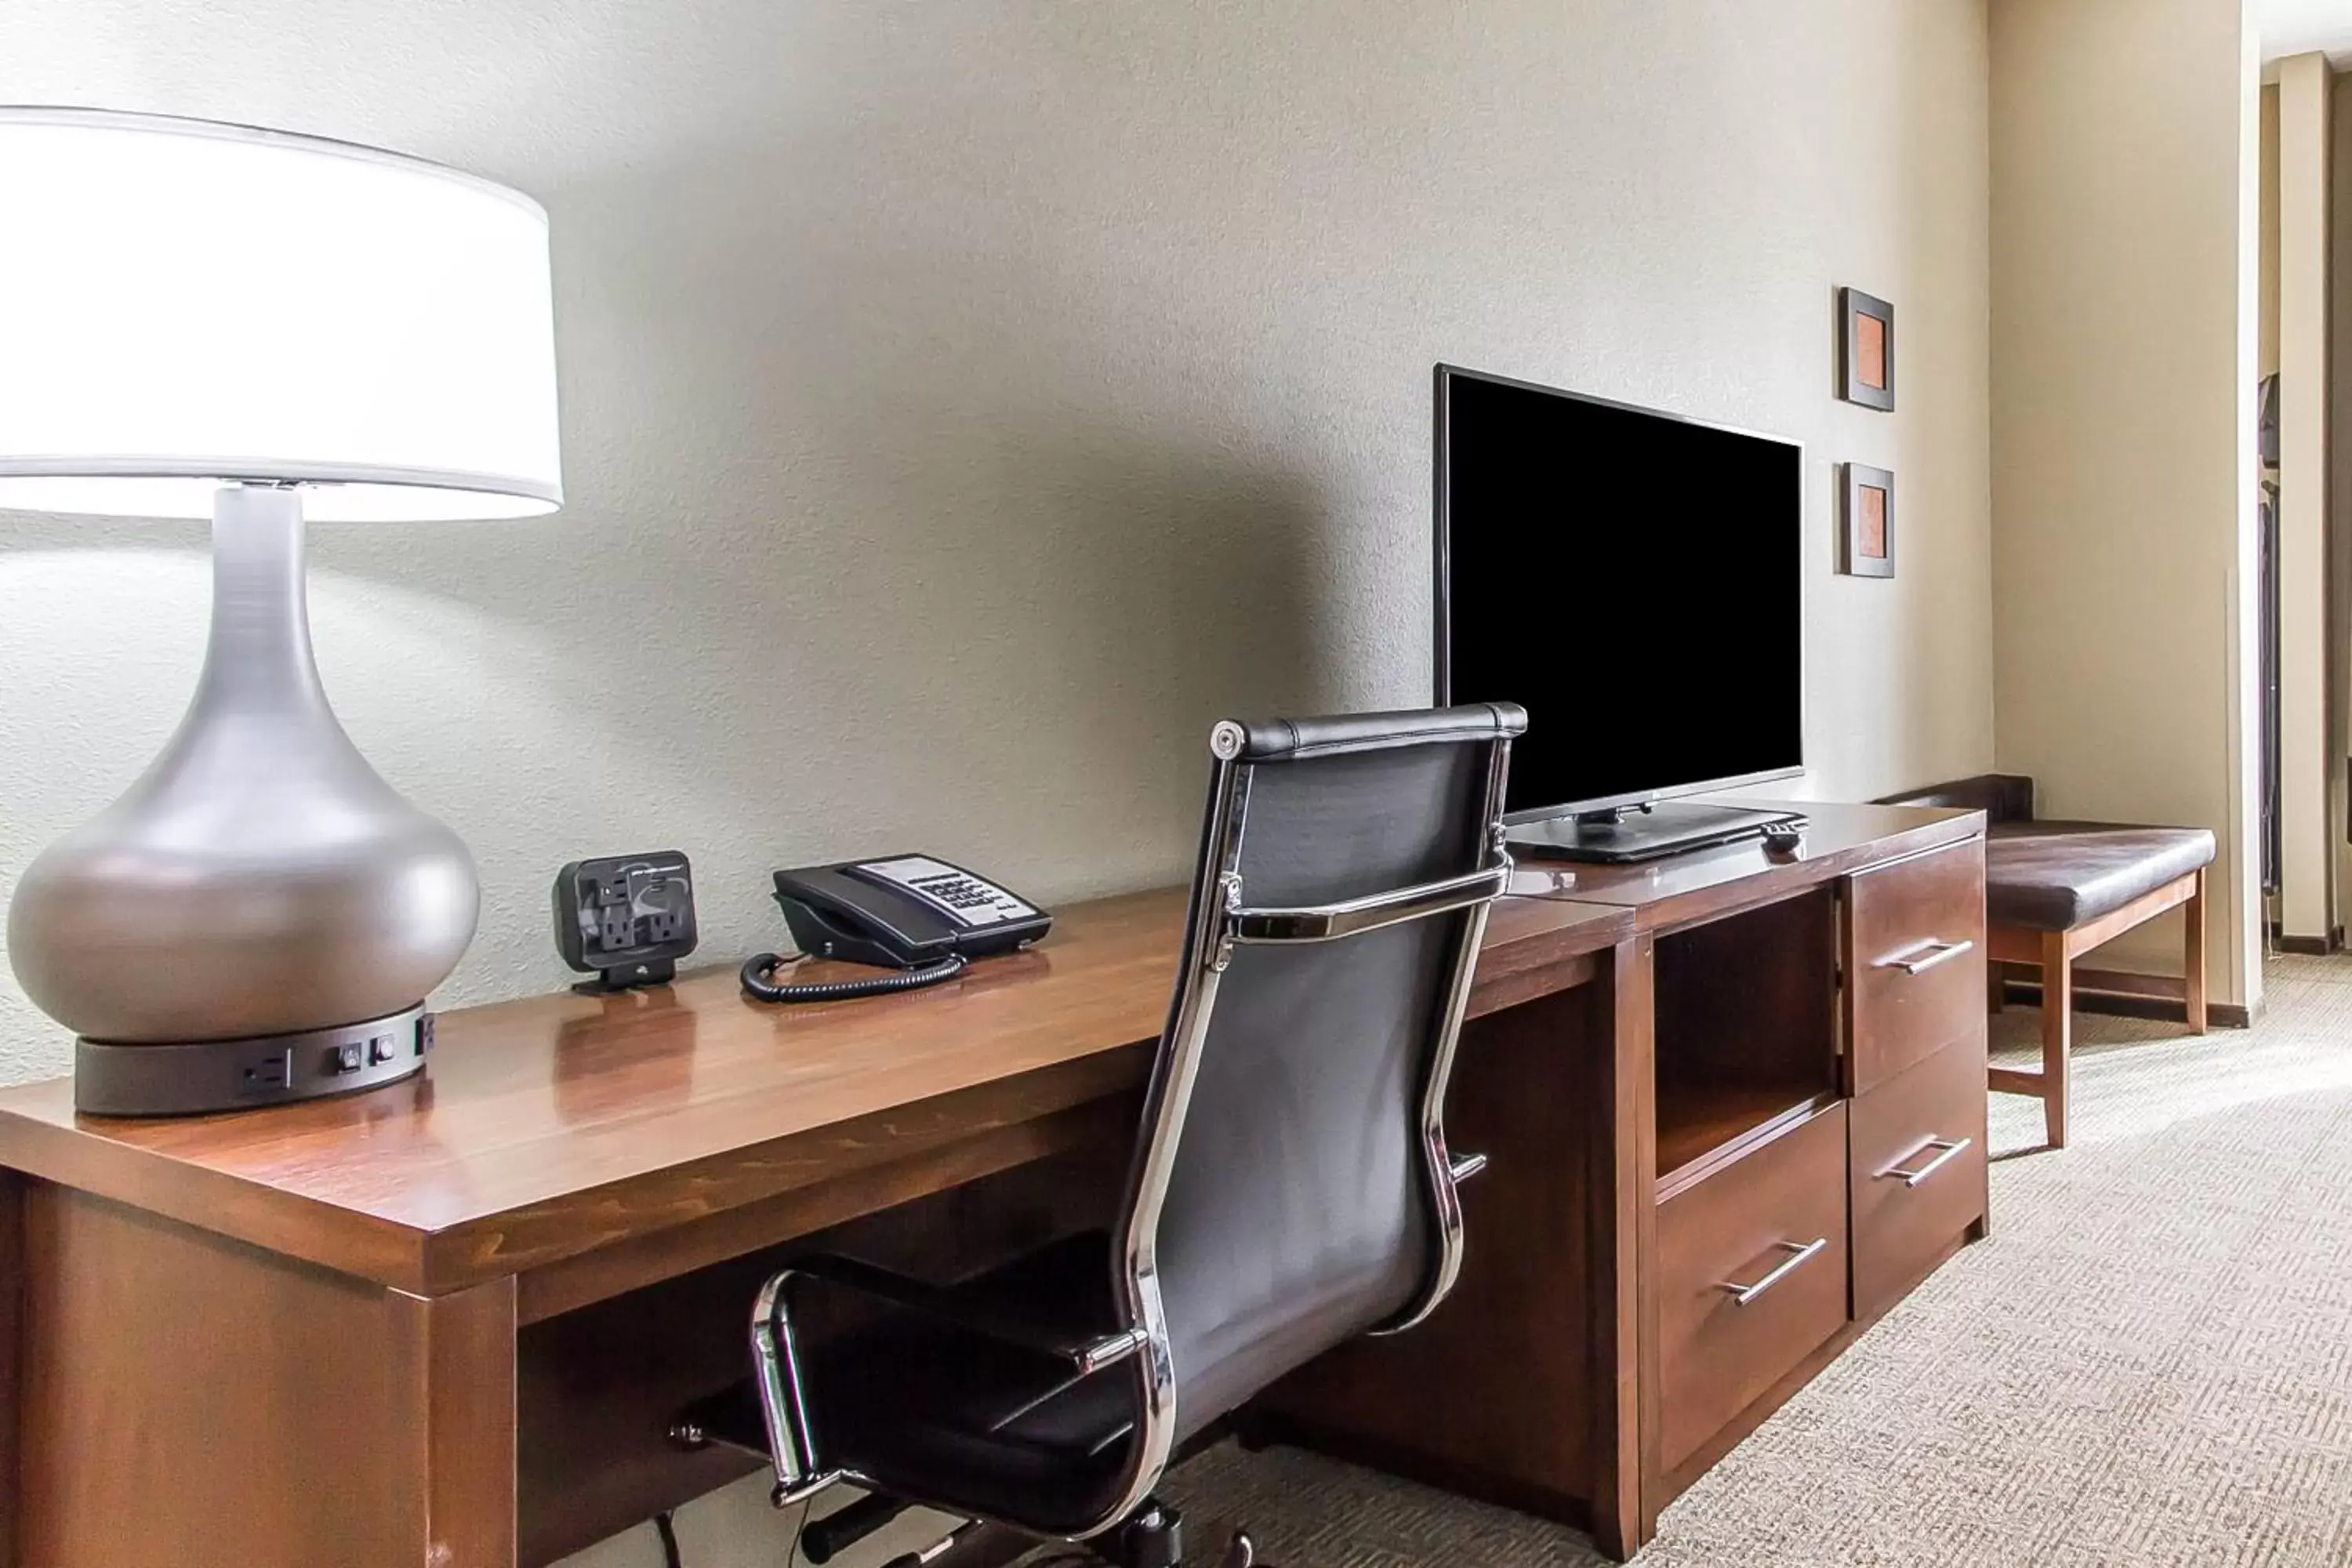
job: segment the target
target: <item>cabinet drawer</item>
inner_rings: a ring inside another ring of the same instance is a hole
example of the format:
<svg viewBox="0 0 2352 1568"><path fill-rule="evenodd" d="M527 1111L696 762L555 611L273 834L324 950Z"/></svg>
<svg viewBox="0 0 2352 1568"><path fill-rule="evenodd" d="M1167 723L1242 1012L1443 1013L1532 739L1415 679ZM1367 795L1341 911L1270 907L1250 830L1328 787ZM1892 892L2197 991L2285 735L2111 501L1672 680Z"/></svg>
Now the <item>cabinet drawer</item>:
<svg viewBox="0 0 2352 1568"><path fill-rule="evenodd" d="M1846 967L1848 975L1850 1086L1857 1093L1894 1076L1981 1023L1986 1011L1984 852L1979 839L1853 875L1849 885Z"/></svg>
<svg viewBox="0 0 2352 1568"><path fill-rule="evenodd" d="M1660 1423L1663 1462L1671 1468L1833 1334L1847 1317L1846 1109L1842 1101L1666 1201L1658 1210Z"/></svg>
<svg viewBox="0 0 2352 1568"><path fill-rule="evenodd" d="M1858 1098L1851 1103L1851 1202L1854 1314L1864 1319L1894 1302L1941 1249L1987 1213L1986 1058L1982 1025Z"/></svg>

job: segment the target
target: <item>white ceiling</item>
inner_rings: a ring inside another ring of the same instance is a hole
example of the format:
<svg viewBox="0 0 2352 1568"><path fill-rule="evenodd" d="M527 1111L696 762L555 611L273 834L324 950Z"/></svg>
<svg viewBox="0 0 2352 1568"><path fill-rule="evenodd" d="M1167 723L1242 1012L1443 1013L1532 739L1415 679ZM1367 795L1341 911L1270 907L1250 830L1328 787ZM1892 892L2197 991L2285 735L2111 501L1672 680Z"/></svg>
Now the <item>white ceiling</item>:
<svg viewBox="0 0 2352 1568"><path fill-rule="evenodd" d="M2338 65L2352 62L2352 0L2255 0L2252 8L2261 28L2262 54L2265 62L2291 55L2325 49Z"/></svg>

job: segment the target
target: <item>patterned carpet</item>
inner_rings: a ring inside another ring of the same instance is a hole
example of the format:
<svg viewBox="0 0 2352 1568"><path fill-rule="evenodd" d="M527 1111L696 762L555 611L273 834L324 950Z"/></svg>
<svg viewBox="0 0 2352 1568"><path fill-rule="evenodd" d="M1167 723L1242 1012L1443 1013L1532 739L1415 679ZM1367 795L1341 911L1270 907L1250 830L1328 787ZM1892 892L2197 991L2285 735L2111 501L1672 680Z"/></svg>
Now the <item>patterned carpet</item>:
<svg viewBox="0 0 2352 1568"><path fill-rule="evenodd" d="M1641 1562L1654 1568L2033 1564L2037 1566L2352 1565L2352 959L2284 958L2268 969L2268 1010L2256 1028L2188 1038L2169 1026L2087 1017L2079 1020L2074 1145L2042 1153L2038 1102L1993 1098L1992 1238L1962 1253L1670 1509ZM1567 1568L1598 1562L1581 1535L1286 1449L1249 1456L1227 1446L1196 1459L1169 1489L1194 1514L1246 1520L1279 1568ZM2038 1066L2034 1015L2016 1008L1995 1022L1996 1051Z"/></svg>

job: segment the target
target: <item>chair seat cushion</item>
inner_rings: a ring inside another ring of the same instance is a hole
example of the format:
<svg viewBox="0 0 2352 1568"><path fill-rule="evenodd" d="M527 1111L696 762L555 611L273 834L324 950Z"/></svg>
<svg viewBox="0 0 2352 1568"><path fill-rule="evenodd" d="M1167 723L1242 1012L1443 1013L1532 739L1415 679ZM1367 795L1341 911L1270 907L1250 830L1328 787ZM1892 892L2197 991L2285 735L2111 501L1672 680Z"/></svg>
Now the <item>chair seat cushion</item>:
<svg viewBox="0 0 2352 1568"><path fill-rule="evenodd" d="M1990 924L2048 931L2064 931L2095 920L2213 861L2217 845L2211 830L2054 820L1996 822L1990 827L1987 847L1988 918Z"/></svg>
<svg viewBox="0 0 2352 1568"><path fill-rule="evenodd" d="M888 1491L1054 1533L1074 1531L1108 1506L1124 1477L1140 1406L1139 1363L1131 1361L1081 1379L1059 1358L1015 1347L925 1315L893 1310L834 1342L804 1352L804 1371L822 1459L865 1474ZM1045 1247L957 1288L958 1297L1069 1331L1108 1332L1113 1322L1109 1237L1095 1232Z"/></svg>

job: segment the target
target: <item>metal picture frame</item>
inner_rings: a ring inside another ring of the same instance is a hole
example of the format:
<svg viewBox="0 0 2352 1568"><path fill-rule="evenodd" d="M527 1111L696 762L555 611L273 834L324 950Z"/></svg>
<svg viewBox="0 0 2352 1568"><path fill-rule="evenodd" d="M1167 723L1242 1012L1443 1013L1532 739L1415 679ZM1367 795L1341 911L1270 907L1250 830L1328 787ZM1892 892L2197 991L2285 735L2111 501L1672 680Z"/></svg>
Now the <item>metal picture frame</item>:
<svg viewBox="0 0 2352 1568"><path fill-rule="evenodd" d="M1892 578L1895 573L1895 477L1891 471L1852 461L1842 466L1839 572L1853 576Z"/></svg>
<svg viewBox="0 0 2352 1568"><path fill-rule="evenodd" d="M1895 349L1894 308L1891 303L1850 286L1839 289L1839 309L1841 317L1838 397L1874 410L1891 412L1895 408Z"/></svg>

